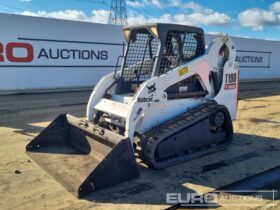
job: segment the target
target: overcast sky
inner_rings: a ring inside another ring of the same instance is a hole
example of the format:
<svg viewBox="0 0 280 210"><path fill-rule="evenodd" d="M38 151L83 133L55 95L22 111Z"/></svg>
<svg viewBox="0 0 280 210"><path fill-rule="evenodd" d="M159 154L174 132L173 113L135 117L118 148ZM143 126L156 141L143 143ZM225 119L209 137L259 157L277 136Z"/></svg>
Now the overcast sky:
<svg viewBox="0 0 280 210"><path fill-rule="evenodd" d="M199 26L203 28L206 33L218 33L222 32L230 35L237 36L257 38L263 39L280 40L280 1L264 0L195 0L191 1L181 0L131 0L127 2L127 12L129 24L142 24L148 22L163 22L176 23ZM5 13L11 13L36 16L48 17L84 21L88 21L100 23L107 23L110 9L110 0L8 0L0 0L0 12Z"/></svg>

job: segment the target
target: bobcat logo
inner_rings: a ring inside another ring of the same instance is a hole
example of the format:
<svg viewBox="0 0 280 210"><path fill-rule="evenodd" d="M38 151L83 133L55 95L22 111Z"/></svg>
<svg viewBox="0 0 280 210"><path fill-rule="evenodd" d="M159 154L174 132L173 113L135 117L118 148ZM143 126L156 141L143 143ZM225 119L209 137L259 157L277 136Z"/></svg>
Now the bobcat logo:
<svg viewBox="0 0 280 210"><path fill-rule="evenodd" d="M155 92L156 91L155 82L154 84L150 86L146 86L148 90L148 92L149 94Z"/></svg>

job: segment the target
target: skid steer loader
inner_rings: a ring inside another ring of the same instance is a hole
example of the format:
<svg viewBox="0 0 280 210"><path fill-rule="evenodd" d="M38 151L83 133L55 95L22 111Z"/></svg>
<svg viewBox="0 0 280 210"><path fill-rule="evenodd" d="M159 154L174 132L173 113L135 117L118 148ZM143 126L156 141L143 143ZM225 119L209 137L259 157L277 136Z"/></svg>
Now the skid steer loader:
<svg viewBox="0 0 280 210"><path fill-rule="evenodd" d="M151 168L160 169L174 165L225 148L231 142L233 134L232 120L236 119L239 69L238 65L235 61L235 46L232 40L226 36L221 36L212 41L206 49L203 30L199 28L181 25L169 24L151 24L139 26L124 27L124 33L127 43L125 54L122 58L121 70L109 74L103 77L95 87L87 104L87 120L83 121L64 113L58 117L33 140L27 145L26 149L31 158L70 191L81 197L97 190L123 182L138 177L139 173L135 155L139 155L141 161Z"/></svg>

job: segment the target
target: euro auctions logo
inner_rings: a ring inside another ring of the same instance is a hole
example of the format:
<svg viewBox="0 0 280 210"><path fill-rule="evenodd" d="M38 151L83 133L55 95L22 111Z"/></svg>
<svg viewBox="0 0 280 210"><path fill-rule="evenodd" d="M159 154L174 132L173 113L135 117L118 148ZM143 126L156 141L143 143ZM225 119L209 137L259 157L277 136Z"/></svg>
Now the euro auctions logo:
<svg viewBox="0 0 280 210"><path fill-rule="evenodd" d="M60 61L65 63L66 60L79 62L82 61L107 61L109 58L109 54L108 50L102 48L109 45L105 45L97 44L102 47L96 47L93 49L87 45L84 47L79 46L79 47L73 45L77 43L70 43L73 44L67 47L63 46L52 46L52 47L44 45L43 46L33 45L29 43L19 42L10 42L6 44L0 42L0 63L6 62L17 63L29 63L35 61L35 60L45 62L47 61L60 62Z"/></svg>
<svg viewBox="0 0 280 210"><path fill-rule="evenodd" d="M0 62L3 62L8 61L16 63L20 62L27 63L32 62L34 59L34 49L32 45L28 43L12 42L10 42L5 45L2 43L0 43ZM26 53L22 55L16 54L16 50L24 50Z"/></svg>
<svg viewBox="0 0 280 210"><path fill-rule="evenodd" d="M202 194L198 194L194 192L184 193L166 193L166 203L174 205L175 204L178 208L191 207L196 207L206 208L215 207L215 208L223 206L238 207L242 207L246 206L251 207L263 206L275 207L275 199L278 192L275 190L217 190L215 191ZM271 202L267 202L268 199Z"/></svg>

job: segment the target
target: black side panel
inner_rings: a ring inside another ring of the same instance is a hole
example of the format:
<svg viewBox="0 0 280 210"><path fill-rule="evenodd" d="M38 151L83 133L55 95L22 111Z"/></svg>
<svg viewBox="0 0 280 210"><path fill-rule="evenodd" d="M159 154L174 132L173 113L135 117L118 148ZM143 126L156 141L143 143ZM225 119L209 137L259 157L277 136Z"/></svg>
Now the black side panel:
<svg viewBox="0 0 280 210"><path fill-rule="evenodd" d="M112 151L93 171L81 185L78 192L79 197L82 197L90 193L103 188L110 186L135 178L139 176L139 172L138 167L135 160L135 156L129 138L119 143Z"/></svg>
<svg viewBox="0 0 280 210"><path fill-rule="evenodd" d="M40 148L41 147L45 147L49 145L56 144L60 144L67 143L67 137L69 130L70 127L68 123L67 124L66 114L61 114L45 129L29 143L26 147L26 151L34 151Z"/></svg>

